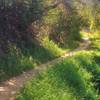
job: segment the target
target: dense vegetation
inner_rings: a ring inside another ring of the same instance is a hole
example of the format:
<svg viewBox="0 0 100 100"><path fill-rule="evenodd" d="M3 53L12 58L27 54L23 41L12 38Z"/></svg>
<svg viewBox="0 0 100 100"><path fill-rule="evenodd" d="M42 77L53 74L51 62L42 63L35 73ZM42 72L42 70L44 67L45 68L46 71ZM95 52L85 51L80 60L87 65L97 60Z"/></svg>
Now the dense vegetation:
<svg viewBox="0 0 100 100"><path fill-rule="evenodd" d="M26 0L21 1L17 1L11 0L12 1L3 0L0 4L0 54L0 81L2 81L2 79L5 79L15 75L19 74L28 69L30 69L37 65L48 61L62 55L64 52L74 48L78 46L80 38L79 29L80 31L80 22L79 17L76 11L72 9L71 10L72 13L69 13L69 11L62 2L61 5L58 1L57 3L53 0L46 1L44 0L36 0L32 2L31 1L31 0L26 1Z"/></svg>
<svg viewBox="0 0 100 100"><path fill-rule="evenodd" d="M90 46L87 50L79 52L74 56L70 57L66 60L59 62L40 74L32 80L25 85L21 91L21 92L16 98L16 100L55 100L99 100L100 98L100 59L100 44L99 46L100 38L100 4L98 0L59 0L0 0L0 82L5 80L11 77L22 73L27 70L31 69L40 64L45 63L58 57L59 57L69 51L74 49L80 45L83 40L82 38L90 38L91 42Z"/></svg>
<svg viewBox="0 0 100 100"><path fill-rule="evenodd" d="M99 100L100 98L100 94L99 96L100 90L100 52L100 46L99 44L100 40L96 40L98 41L93 41L90 47L87 51L82 51L77 53L75 56L67 58L66 60L59 62L50 68L49 68L45 71L41 73L31 81L27 83L23 89L22 89L20 94L19 95L16 99L17 100L28 100L26 99L35 100Z"/></svg>

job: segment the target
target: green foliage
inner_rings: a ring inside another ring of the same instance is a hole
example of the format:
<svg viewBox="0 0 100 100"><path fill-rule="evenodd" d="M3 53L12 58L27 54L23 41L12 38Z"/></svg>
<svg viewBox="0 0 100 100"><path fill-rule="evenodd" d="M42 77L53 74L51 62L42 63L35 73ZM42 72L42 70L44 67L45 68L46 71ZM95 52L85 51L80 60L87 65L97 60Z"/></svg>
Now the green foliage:
<svg viewBox="0 0 100 100"><path fill-rule="evenodd" d="M80 20L78 15L77 17L77 15L73 10L73 14L69 16L66 14L66 10L63 8L61 12L60 9L57 15L58 18L55 17L56 19L52 26L54 27L52 28L50 34L50 38L54 40L55 42L60 44L65 45L69 44L69 42L75 41L79 41L80 39L80 32L79 34L80 28Z"/></svg>
<svg viewBox="0 0 100 100"><path fill-rule="evenodd" d="M78 1L76 1L77 3L76 4L76 8L79 10L77 10L82 19L82 28L85 28L83 27L87 28L88 27L89 28L91 32L93 32L97 30L100 30L100 26L99 28L100 24L100 19L99 21L100 17L100 5L99 1L91 1L92 3L91 4L85 3L80 3L81 1L78 3Z"/></svg>
<svg viewBox="0 0 100 100"><path fill-rule="evenodd" d="M39 64L44 63L57 57L61 56L61 55L66 52L60 48L64 48L66 50L68 50L73 49L77 47L81 38L80 33L80 27L84 27L81 25L85 23L89 25L91 29L97 28L96 29L99 34L98 28L99 24L99 4L96 9L96 10L92 9L89 8L84 11L84 13L80 12L80 15L82 15L82 18L85 19L81 24L79 13L77 13L77 9L72 10L72 12L70 16L69 16L65 6L64 4L56 5L56 6L52 4L55 4L55 0L32 0L34 1L28 0L17 0L19 1L13 0L9 1L5 0L3 0L5 4L4 5L0 5L0 42L0 55L3 51L4 56L0 57L0 81L10 77L21 73L26 70L30 69ZM73 75L69 79L73 76L75 75L82 81L80 77L73 70ZM100 50L97 46L100 44L98 44L90 48L95 48L99 50ZM93 12L96 12L95 13L98 17L93 16ZM73 68L69 69L72 70L72 69ZM89 14L87 13L90 12Z"/></svg>
<svg viewBox="0 0 100 100"><path fill-rule="evenodd" d="M54 100L83 100L81 99L88 100L99 100L100 98L100 97L94 87L94 83L91 81L94 79L96 73L100 73L95 69L99 69L100 70L99 64L95 62L94 61L94 56L95 56L93 52L89 52L83 51L84 52L80 52L73 57L71 57L64 61L58 63L53 66L47 70L41 73L31 81L26 84L21 91L21 93L16 98L16 100L25 100L29 99L31 100L35 99L40 100L49 100L47 99ZM94 70L95 72L95 74L94 75Z"/></svg>
<svg viewBox="0 0 100 100"><path fill-rule="evenodd" d="M100 90L99 85L100 87L100 45L99 45L100 40L95 40L95 38L92 42L88 51L81 51L79 52L75 55L66 59L63 61L61 61L49 68L45 71L41 73L34 78L23 87L20 93L16 98L15 100L25 100L29 99L31 100L35 99L40 100L49 100L47 99L54 100L99 100L100 98L99 92Z"/></svg>
<svg viewBox="0 0 100 100"><path fill-rule="evenodd" d="M50 51L53 55L60 56L64 53L66 52L64 51L60 48L59 48L57 44L56 44L51 40L50 40L47 38L46 37L43 41L43 43L42 43L45 48L46 49Z"/></svg>
<svg viewBox="0 0 100 100"><path fill-rule="evenodd" d="M40 44L36 44L32 43L27 45L27 47L23 45L23 47L18 46L15 44L9 43L8 50L8 54L7 52L6 56L0 57L0 81L1 81L12 76L14 76L22 73L23 71L28 70L33 68L37 65L43 63L44 63L60 56L65 52L61 49L55 44L53 42L46 39L40 46Z"/></svg>

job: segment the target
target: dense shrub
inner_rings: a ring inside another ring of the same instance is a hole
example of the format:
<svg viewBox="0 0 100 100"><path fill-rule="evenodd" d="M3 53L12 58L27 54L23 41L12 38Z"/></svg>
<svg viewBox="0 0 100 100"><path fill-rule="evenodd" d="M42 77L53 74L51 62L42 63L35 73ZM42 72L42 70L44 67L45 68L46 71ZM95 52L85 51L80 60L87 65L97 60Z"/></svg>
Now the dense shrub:
<svg viewBox="0 0 100 100"><path fill-rule="evenodd" d="M44 38L45 34L48 35L48 39L49 38L57 43L62 44L68 44L68 41L75 41L80 39L80 33L79 35L80 27L80 20L76 12L72 11L72 14L69 16L65 6L63 3L59 4L58 2L56 5L55 1L52 0L48 1L43 0L27 1L24 0L19 2L12 1L11 5L8 4L10 3L5 2L4 5L1 5L0 10L0 33L1 49L5 50L8 49L4 47L5 43L7 48L8 42L15 43L18 45L21 44L19 45L27 44L27 42L30 42L36 40L33 38Z"/></svg>
<svg viewBox="0 0 100 100"><path fill-rule="evenodd" d="M82 24L82 28L88 28L89 30L89 31L93 32L97 30L100 30L100 26L99 28L100 24L100 20L99 22L100 16L99 17L100 9L100 4L98 0L93 0L95 1L89 0L89 3L88 1L86 2L82 2L82 0L79 1L81 2L77 1L74 1L78 3L75 4L78 12L82 19L83 23Z"/></svg>
<svg viewBox="0 0 100 100"><path fill-rule="evenodd" d="M0 49L3 49L4 52L6 50L9 43L9 42L14 43L18 44L17 45L21 44L20 45L26 44L28 42L32 42L36 36L38 32L37 28L36 27L38 21L41 20L42 15L43 11L42 10L43 8L41 2L37 0L32 3L30 0L28 1L22 0L24 1L18 2L20 1L16 2L18 1L14 2L15 1L10 2L7 2L4 0L4 2L1 6L0 4L0 40L1 44ZM12 5L9 5L10 4Z"/></svg>
<svg viewBox="0 0 100 100"><path fill-rule="evenodd" d="M57 8L51 9L49 10L46 16L43 17L43 25L41 29L41 35L39 36L43 36L43 38L46 36L48 36L50 40L52 40L56 43L62 45L66 47L69 47L67 46L70 42L75 41L79 41L81 37L80 38L80 34L79 31L80 33L81 22L80 18L75 10L72 10L72 11L71 15L68 15L68 11L67 11L65 6L62 4L56 7Z"/></svg>
<svg viewBox="0 0 100 100"><path fill-rule="evenodd" d="M30 43L26 45L21 46L21 47L16 45L15 43L9 43L8 47L7 52L6 54L2 56L0 54L0 82L4 80L13 76L15 76L22 73L24 71L31 69L40 64L44 63L60 56L64 53L64 51L58 47L55 43L46 39L47 40L44 40L43 44L39 45L41 44Z"/></svg>
<svg viewBox="0 0 100 100"><path fill-rule="evenodd" d="M97 66L98 64L93 61L93 57L92 52L88 52L84 51L79 53L73 57L69 58L66 60L59 62L50 68L49 68L45 71L41 73L36 77L31 80L33 81L28 82L23 88L21 91L21 93L17 96L16 100L28 100L26 99L34 100L32 99L43 100L49 99L56 100L77 100L81 99L88 100L99 100L100 98L100 97L94 87L94 83L91 81L94 76L96 78L93 72L94 68L98 69L100 70L99 66ZM97 72L99 71L95 70L95 74L99 73Z"/></svg>
<svg viewBox="0 0 100 100"><path fill-rule="evenodd" d="M93 39L95 40L90 41L92 42L89 49L88 50L90 51L84 50L86 51L81 51L77 53L72 57L66 58L68 59L60 62L59 62L46 70L47 71L42 72L25 85L22 89L20 93L16 98L16 100L25 100L29 99L31 100L35 99L40 100L44 99L61 100L78 100L82 99L87 100L99 100L100 98L99 91L100 93L100 42L99 38L98 40Z"/></svg>

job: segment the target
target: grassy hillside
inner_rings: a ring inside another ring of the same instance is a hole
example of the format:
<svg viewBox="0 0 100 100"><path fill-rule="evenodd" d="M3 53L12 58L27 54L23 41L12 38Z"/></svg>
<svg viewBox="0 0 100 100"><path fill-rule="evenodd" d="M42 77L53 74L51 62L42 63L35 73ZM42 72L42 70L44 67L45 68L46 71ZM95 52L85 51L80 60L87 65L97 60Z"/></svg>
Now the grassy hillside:
<svg viewBox="0 0 100 100"><path fill-rule="evenodd" d="M0 57L0 81L4 80L11 77L22 73L22 72L33 68L40 64L45 63L64 54L65 52L64 50L60 48L54 43L53 42L46 39L43 44L39 45L41 44L35 44L33 43L28 45L26 49L25 47L21 48L15 47L17 46L13 44L9 45L10 50L8 54L2 57Z"/></svg>
<svg viewBox="0 0 100 100"><path fill-rule="evenodd" d="M43 0L35 0L33 3L31 0L27 1L26 0L18 1L19 2L13 1L14 0L8 1L4 0L4 2L0 2L0 52L0 81L4 80L8 78L19 74L34 67L39 64L44 63L60 56L66 51L68 51L75 48L79 45L80 36L79 32L80 28L79 21L78 22L79 17L73 12L72 16L68 16L64 4L60 4L58 3L56 4L55 0L51 0L47 1Z"/></svg>
<svg viewBox="0 0 100 100"><path fill-rule="evenodd" d="M100 40L95 40L97 41L93 41L90 48L86 51L78 52L75 56L67 58L66 60L59 62L50 68L49 68L45 71L41 73L36 77L25 85L22 89L20 93L16 98L16 100L54 100L99 100L100 98L100 94L99 96L100 90L100 60L100 46L99 44Z"/></svg>

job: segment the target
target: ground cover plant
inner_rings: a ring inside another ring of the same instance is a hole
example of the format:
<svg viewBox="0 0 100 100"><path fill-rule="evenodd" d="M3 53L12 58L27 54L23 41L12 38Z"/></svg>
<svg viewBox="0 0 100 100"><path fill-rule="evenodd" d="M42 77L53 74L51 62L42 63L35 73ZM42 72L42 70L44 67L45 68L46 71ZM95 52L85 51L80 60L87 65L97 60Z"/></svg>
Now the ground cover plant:
<svg viewBox="0 0 100 100"><path fill-rule="evenodd" d="M75 100L100 100L100 30L100 5L99 0L0 0L0 83L4 81L4 83L11 78L17 76L20 77L20 75L27 74L27 70L31 70L29 72L33 69L39 65L49 62L59 57L64 56L66 52L73 51L79 47L79 50L84 49L80 46L86 46L91 42L90 46L86 50L80 51L76 54L71 57L69 57L63 61L59 61L59 62L51 66L46 70L38 75L28 82L25 85L21 90L21 92L14 98L17 100ZM0 92L3 90L6 90L3 83L4 87L1 86ZM7 90L12 90L12 88L8 86ZM9 93L5 93L9 96L10 98ZM18 81L16 78L16 84ZM5 95L4 91L3 91L3 95ZM18 88L20 88L19 86L18 84ZM17 91L12 91L15 92Z"/></svg>
<svg viewBox="0 0 100 100"><path fill-rule="evenodd" d="M66 52L70 50L72 50L79 46L80 34L79 35L80 26L80 22L78 14L72 8L71 11L72 11L71 16L66 15L68 12L63 3L60 4L58 1L56 4L55 0L51 0L47 1L43 0L34 0L36 1L26 0L19 1L13 0L1 0L0 5L0 55L0 81L4 80L10 77L12 77L21 73L24 71L28 70L39 64L44 63L60 56Z"/></svg>
<svg viewBox="0 0 100 100"><path fill-rule="evenodd" d="M99 52L97 48L100 48L99 43L99 41L92 41L92 43L88 51L81 51L76 54L75 56L71 57L68 58L63 61L59 62L38 75L25 85L22 89L20 93L16 98L15 100L28 100L26 99L35 100L99 100L100 98L100 87L99 89L100 83L100 50ZM94 46L94 50L93 48ZM97 44L99 45L96 45Z"/></svg>
<svg viewBox="0 0 100 100"><path fill-rule="evenodd" d="M22 73L22 72L33 68L40 64L47 62L64 54L65 52L65 51L59 48L55 43L51 42L48 39L45 45L45 42L43 45L35 44L33 43L28 45L26 49L25 47L21 48L16 47L16 45L12 44L9 45L9 52L4 58L4 56L0 58L0 81L1 81L8 78Z"/></svg>

